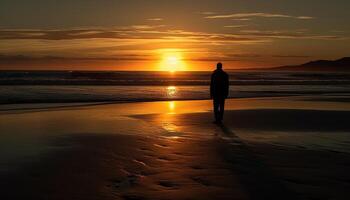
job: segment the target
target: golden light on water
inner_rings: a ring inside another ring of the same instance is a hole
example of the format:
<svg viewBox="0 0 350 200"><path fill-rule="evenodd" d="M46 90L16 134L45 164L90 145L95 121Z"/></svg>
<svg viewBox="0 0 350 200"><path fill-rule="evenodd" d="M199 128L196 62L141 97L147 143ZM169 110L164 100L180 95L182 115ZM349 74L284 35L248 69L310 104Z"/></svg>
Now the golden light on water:
<svg viewBox="0 0 350 200"><path fill-rule="evenodd" d="M174 113L175 107L175 102L173 101L172 101L168 102L168 104L170 113Z"/></svg>
<svg viewBox="0 0 350 200"><path fill-rule="evenodd" d="M168 86L166 89L167 95L170 99L171 98L175 97L177 92L177 88L174 86ZM176 112L174 112L175 110L175 101L170 101L168 102L168 106L169 112L167 113L172 114Z"/></svg>
<svg viewBox="0 0 350 200"><path fill-rule="evenodd" d="M174 97L175 96L177 92L177 88L174 86L168 86L167 89L167 93L168 97Z"/></svg>

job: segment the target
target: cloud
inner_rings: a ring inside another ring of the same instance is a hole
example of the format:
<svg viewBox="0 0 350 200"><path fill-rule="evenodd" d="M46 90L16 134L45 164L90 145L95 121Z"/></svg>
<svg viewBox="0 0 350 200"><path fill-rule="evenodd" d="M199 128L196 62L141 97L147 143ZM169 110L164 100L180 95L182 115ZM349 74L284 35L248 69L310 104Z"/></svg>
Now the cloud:
<svg viewBox="0 0 350 200"><path fill-rule="evenodd" d="M306 19L306 20L310 19L314 19L314 17L308 16L299 16L295 18L300 19Z"/></svg>
<svg viewBox="0 0 350 200"><path fill-rule="evenodd" d="M239 28L249 26L247 25L227 25L223 27L227 28Z"/></svg>
<svg viewBox="0 0 350 200"><path fill-rule="evenodd" d="M0 54L7 55L30 55L30 58L17 57L13 57L12 61L17 60L24 62L26 59L36 64L39 60L56 61L61 61L66 58L73 62L84 61L90 60L96 62L100 60L120 61L127 60L152 60L158 53L151 50L166 48L191 49L184 55L190 55L191 60L220 60L224 61L253 58L257 58L257 55L247 54L235 54L228 55L231 51L219 55L209 51L218 51L222 53L229 47L235 46L268 43L282 39L333 40L350 39L345 36L333 35L312 34L307 30L288 30L272 31L250 30L237 30L233 33L228 33L189 31L178 29L170 29L166 26L153 26L136 25L132 26L128 26L108 28L86 28L43 30L0 29ZM10 61L10 58L0 57L3 63ZM81 58L83 52L85 58ZM54 55L56 57L45 57ZM233 25L227 28L233 28ZM198 48L202 48L199 52Z"/></svg>
<svg viewBox="0 0 350 200"><path fill-rule="evenodd" d="M98 57L91 57L87 56L81 57L81 55L76 57L68 56L40 56L18 55L10 55L0 54L0 66L5 66L10 65L17 66L36 66L41 64L45 65L51 64L55 66L60 66L63 64L95 63L103 63L107 62L111 63L127 61L158 61L160 58L154 55L160 52L149 51L148 53L139 53L129 54L123 53L111 55L106 55ZM213 52L203 49L180 49L178 50L187 55L191 54L193 56L188 56L184 57L184 61L212 62L223 61L221 62L239 61L264 60L270 58L278 58L285 59L283 58L303 59L311 57L306 55L272 55L266 54L244 53L226 53L213 51ZM165 49L158 49L157 51L163 52Z"/></svg>
<svg viewBox="0 0 350 200"><path fill-rule="evenodd" d="M60 30L42 30L0 29L0 40L86 40L107 39L118 40L120 44L124 42L136 44L158 42L181 42L223 44L228 42L233 43L252 43L267 42L273 39L308 39L331 40L349 39L348 37L335 34L312 34L305 30L273 31L249 30L240 30L234 33L202 32L190 31L175 29L168 29L168 27L163 25L152 26L148 25L134 25L132 26L128 26L109 28L64 29ZM248 25L226 25L225 28L240 28Z"/></svg>
<svg viewBox="0 0 350 200"><path fill-rule="evenodd" d="M153 21L162 21L164 19L162 18L150 18L146 20Z"/></svg>
<svg viewBox="0 0 350 200"><path fill-rule="evenodd" d="M250 18L235 18L231 20L240 21L249 21L252 19Z"/></svg>
<svg viewBox="0 0 350 200"><path fill-rule="evenodd" d="M142 54L121 54L111 55L99 57L90 57L84 56L86 57L52 56L40 56L18 55L0 55L0 64L27 64L31 65L41 63L51 63L49 62L58 63L86 62L91 62L91 61L95 62L114 61L116 62L121 61L157 61L160 59L154 55ZM193 53L201 53L202 56L187 57L182 60L187 61L237 61L250 59L255 58L261 57L264 55L254 54L227 54L223 53L223 54L213 52L209 54L202 55L203 52L180 51L182 52Z"/></svg>
<svg viewBox="0 0 350 200"><path fill-rule="evenodd" d="M187 61L192 61L215 62L220 61L224 62L231 61L244 61L259 60L263 60L271 58L276 58L287 59L291 58L296 59L302 59L309 58L312 56L304 55L282 55L284 54L278 55L263 54L247 53L241 53L237 54L233 53L219 53L215 54L215 52L213 52L203 57L200 56L195 58L187 59Z"/></svg>
<svg viewBox="0 0 350 200"><path fill-rule="evenodd" d="M0 60L2 63L11 62L21 62L48 61L139 61L156 60L156 58L151 56L152 55L132 54L124 54L110 55L107 57L75 57L53 56L40 56L18 55L1 55L0 53Z"/></svg>
<svg viewBox="0 0 350 200"><path fill-rule="evenodd" d="M236 53L238 54L232 53L225 53L211 52L207 55L203 56L198 56L194 58L186 59L188 61L201 61L205 62L230 61L238 61L249 60L264 57L265 55L250 53Z"/></svg>
<svg viewBox="0 0 350 200"><path fill-rule="evenodd" d="M124 26L112 28L104 29L106 28L95 28L63 29L48 29L38 30L4 29L0 29L0 39L32 39L55 40L63 40L84 39L103 38L120 39L141 38L150 39L155 38L148 34L144 34L141 32L145 32L159 28L165 25L158 25L154 26L148 25L133 25L131 26Z"/></svg>
<svg viewBox="0 0 350 200"><path fill-rule="evenodd" d="M335 35L323 35L311 34L306 32L302 30L290 31L271 31L251 30L241 30L239 35L244 35L252 37L258 37L276 39L306 39L325 40L334 40L349 39L349 38L341 36Z"/></svg>
<svg viewBox="0 0 350 200"><path fill-rule="evenodd" d="M308 19L312 19L315 17L307 16L294 16L283 14L266 13L260 12L255 12L251 13L238 13L219 15L210 15L203 18L210 19L228 19L226 18L233 19L239 19L243 18L245 19L251 17L255 17L274 18L288 18L301 19L305 20Z"/></svg>
<svg viewBox="0 0 350 200"><path fill-rule="evenodd" d="M152 40L168 42L173 41L181 41L205 43L214 42L258 42L263 40L260 38L254 38L232 34L228 34L204 32L195 32L173 29L165 29L161 26L157 26L135 25L136 26L113 28L115 29L79 29L69 30L71 29L63 30L35 30L31 31L15 30L0 30L0 39L5 40L21 39L52 40L66 40L89 39L108 39L131 40L142 42L143 40L147 40L148 42L152 42Z"/></svg>
<svg viewBox="0 0 350 200"><path fill-rule="evenodd" d="M216 12L208 11L204 11L200 12L196 12L199 14L204 15L212 15L216 14Z"/></svg>
<svg viewBox="0 0 350 200"><path fill-rule="evenodd" d="M281 58L308 58L312 56L302 55L272 55L272 57Z"/></svg>
<svg viewBox="0 0 350 200"><path fill-rule="evenodd" d="M139 30L154 29L166 26L164 25L130 25L132 26L116 27L115 28L115 29L128 30Z"/></svg>

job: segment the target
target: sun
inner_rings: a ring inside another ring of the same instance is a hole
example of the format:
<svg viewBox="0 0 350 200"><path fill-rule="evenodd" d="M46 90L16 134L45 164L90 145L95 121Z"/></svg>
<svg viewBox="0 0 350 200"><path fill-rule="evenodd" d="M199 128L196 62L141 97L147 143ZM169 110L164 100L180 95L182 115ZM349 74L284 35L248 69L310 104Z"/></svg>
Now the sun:
<svg viewBox="0 0 350 200"><path fill-rule="evenodd" d="M181 54L177 52L172 52L170 53L165 53L162 55L162 59L160 63L160 70L163 71L175 72L176 71L183 71L186 69L186 65L182 58Z"/></svg>

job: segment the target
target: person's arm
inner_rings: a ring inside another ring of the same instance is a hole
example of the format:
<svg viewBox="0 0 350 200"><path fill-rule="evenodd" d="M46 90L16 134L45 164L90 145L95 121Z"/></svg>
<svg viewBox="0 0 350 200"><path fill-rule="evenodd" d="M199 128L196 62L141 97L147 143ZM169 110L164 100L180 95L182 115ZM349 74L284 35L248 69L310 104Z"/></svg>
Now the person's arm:
<svg viewBox="0 0 350 200"><path fill-rule="evenodd" d="M229 78L228 74L226 74L225 83L225 98L227 98L229 94Z"/></svg>
<svg viewBox="0 0 350 200"><path fill-rule="evenodd" d="M212 100L213 96L213 92L214 88L213 84L214 84L213 78L214 74L211 75L210 89L210 97Z"/></svg>

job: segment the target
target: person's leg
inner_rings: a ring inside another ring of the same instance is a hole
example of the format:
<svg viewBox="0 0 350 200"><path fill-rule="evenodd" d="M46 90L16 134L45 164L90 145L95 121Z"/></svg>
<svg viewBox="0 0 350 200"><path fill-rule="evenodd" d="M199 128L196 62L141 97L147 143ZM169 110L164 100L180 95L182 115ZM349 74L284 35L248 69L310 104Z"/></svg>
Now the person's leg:
<svg viewBox="0 0 350 200"><path fill-rule="evenodd" d="M214 113L215 121L219 121L219 102L217 98L214 98L213 101L213 109Z"/></svg>
<svg viewBox="0 0 350 200"><path fill-rule="evenodd" d="M220 111L219 120L222 121L223 120L224 110L225 102L225 98L221 98L223 99L220 99Z"/></svg>

